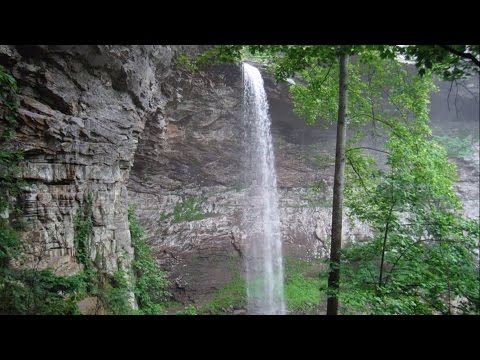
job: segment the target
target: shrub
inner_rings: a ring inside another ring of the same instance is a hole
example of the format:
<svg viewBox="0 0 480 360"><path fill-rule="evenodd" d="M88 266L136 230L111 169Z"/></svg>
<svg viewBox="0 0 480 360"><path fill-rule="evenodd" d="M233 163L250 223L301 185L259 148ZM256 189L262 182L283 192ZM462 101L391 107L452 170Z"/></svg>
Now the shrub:
<svg viewBox="0 0 480 360"><path fill-rule="evenodd" d="M136 217L134 204L130 204L128 211L129 225L131 235L132 245L134 249L135 257L132 265L135 278L135 283L134 292L137 299L140 312L146 314L160 314L164 312L163 307L163 303L167 300L169 293L167 289L169 284L165 274L156 263L151 250L145 240L144 230Z"/></svg>

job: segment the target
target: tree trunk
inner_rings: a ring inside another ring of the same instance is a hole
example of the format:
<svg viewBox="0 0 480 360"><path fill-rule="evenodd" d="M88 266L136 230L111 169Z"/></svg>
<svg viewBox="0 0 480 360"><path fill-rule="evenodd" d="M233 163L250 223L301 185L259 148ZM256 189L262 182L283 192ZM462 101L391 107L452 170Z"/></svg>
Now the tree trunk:
<svg viewBox="0 0 480 360"><path fill-rule="evenodd" d="M378 288L382 287L383 272L385 255L389 228L390 222L390 220L395 202L394 203L393 201L386 219L386 224L384 233L384 237L382 246L382 250L380 266L379 271L379 279Z"/></svg>
<svg viewBox="0 0 480 360"><path fill-rule="evenodd" d="M342 237L343 199L345 164L346 130L346 117L348 98L348 78L347 67L349 59L349 54L341 53L339 57L339 91L338 112L337 127L336 148L333 199L330 262L330 269L328 281L327 315L338 315L338 299L337 294L339 287L340 269L339 271L340 259L340 253Z"/></svg>

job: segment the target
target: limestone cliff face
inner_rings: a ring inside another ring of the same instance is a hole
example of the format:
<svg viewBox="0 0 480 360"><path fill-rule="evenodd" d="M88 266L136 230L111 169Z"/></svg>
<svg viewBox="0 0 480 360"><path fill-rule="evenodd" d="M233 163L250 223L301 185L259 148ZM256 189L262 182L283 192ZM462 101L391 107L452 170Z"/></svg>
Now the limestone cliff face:
<svg viewBox="0 0 480 360"><path fill-rule="evenodd" d="M80 269L75 260L73 220L87 193L93 194L94 233L91 256L100 268L111 273L121 264L128 267L132 259L127 217L127 202L136 202L138 215L159 262L170 273L176 299L201 304L208 301L214 291L224 285L241 267L244 237L239 225L242 217L248 221L249 213L244 201L243 166L243 84L239 67L232 65L219 66L194 76L173 66L175 55L182 51L195 52L198 46L0 46L0 62L13 72L18 81L21 103L21 124L15 145L25 150L25 179L29 182L24 194L25 217L30 227L23 235L28 244L31 264L41 267L52 266L60 274L70 274ZM265 73L265 84L269 98L280 199L284 254L305 257L318 257L328 254L331 210L331 189L333 182L333 158L335 146L335 128L310 127L293 114L287 86L274 83ZM478 104L465 92L459 94L470 110L453 119L445 104L449 87L443 86L441 93L432 98L432 121L444 132L456 127L470 129L478 135ZM460 181L457 189L466 204L466 214L478 217L478 157L459 161ZM179 202L190 197L202 208L203 220L177 221L170 216ZM345 239L357 240L369 235L368 229L360 224L349 224L345 219ZM310 155L310 147L324 154L325 160L319 170ZM314 197L307 189L314 183L323 184L323 195ZM472 91L478 95L478 85Z"/></svg>
<svg viewBox="0 0 480 360"><path fill-rule="evenodd" d="M79 270L74 258L75 253L73 223L74 215L88 192L93 195L93 234L91 256L98 266L111 274L122 261L127 267L132 258L127 217L128 196L126 186L139 138L143 132L146 121L161 122L167 101L161 90L163 81L172 75L172 58L182 47L158 46L0 46L0 62L13 72L19 87L21 125L15 140L17 146L25 151L25 169L23 176L29 184L23 195L25 216L29 226L24 235L31 264L40 267L52 266L60 274L69 274Z"/></svg>

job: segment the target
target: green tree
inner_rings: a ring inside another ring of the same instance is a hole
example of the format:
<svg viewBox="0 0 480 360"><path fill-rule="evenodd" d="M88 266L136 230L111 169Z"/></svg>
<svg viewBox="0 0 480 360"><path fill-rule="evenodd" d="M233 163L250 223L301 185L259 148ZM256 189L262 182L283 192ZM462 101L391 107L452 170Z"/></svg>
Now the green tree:
<svg viewBox="0 0 480 360"><path fill-rule="evenodd" d="M341 268L345 276L339 295L348 310L362 313L387 314L431 314L472 313L477 311L479 300L479 280L476 265L476 248L479 234L478 221L465 219L460 212L461 205L453 190L453 184L456 179L456 167L448 161L447 152L430 134L429 128L425 126L428 119L416 119L407 124L396 122L386 144L387 156L387 169L380 168L373 159L360 155L363 149L357 149L347 152L348 161L351 166L347 173L346 204L350 210L350 216L369 224L374 234L372 239L364 244L355 244L345 249Z"/></svg>
<svg viewBox="0 0 480 360"><path fill-rule="evenodd" d="M346 113L348 101L348 73L347 69L349 58L349 54L342 50L339 54L339 86L338 105L337 130L333 197L332 219L331 242L330 258L331 264L331 269L329 274L328 283L329 289L335 291L339 288L340 272L339 263L340 265L340 252L342 239L343 223L343 194L345 166L346 130ZM328 295L327 306L327 315L338 315L338 298L334 292Z"/></svg>

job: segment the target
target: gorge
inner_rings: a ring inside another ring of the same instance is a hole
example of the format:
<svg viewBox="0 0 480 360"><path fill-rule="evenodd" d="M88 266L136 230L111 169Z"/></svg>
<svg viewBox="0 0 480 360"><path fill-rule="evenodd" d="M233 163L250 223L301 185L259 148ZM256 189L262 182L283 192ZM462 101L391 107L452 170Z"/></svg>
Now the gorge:
<svg viewBox="0 0 480 360"><path fill-rule="evenodd" d="M276 170L276 177L263 178L265 191L277 184L278 199L271 193L263 194L274 208L278 202L278 220L273 219L271 246L276 249L271 264L276 277L271 284L282 283L282 264L285 268L285 292L288 298L291 271L298 271L317 288L316 273L309 267L329 255L335 126L308 125L294 113L287 83L278 83L258 64L263 80L271 118L271 141L262 132L256 141L265 141L263 147L273 147L274 158L261 159L259 152L251 153L252 162L245 161L244 82L240 65L216 65L195 74L178 66L175 59L181 54L197 54L203 46L23 45L0 45L0 63L17 79L20 123L12 144L24 153L24 165L21 176L26 183L19 200L23 210L22 218L28 226L20 232L25 248L22 266L40 269L51 268L58 277L78 274L85 267L78 262L75 238L75 216L91 198L92 230L88 255L96 268L112 276L120 269L129 269L134 259L128 216L128 204L133 203L158 265L168 274L173 312L189 304L208 313L244 314L249 313L307 313L302 307L293 308L281 300L275 301L275 311L260 305L247 306L248 273L242 264L253 252L245 235L245 225L270 214L251 212L244 204L249 188L244 174L251 174L251 166L265 161L264 165ZM431 95L431 125L435 135L472 134L470 153L451 156L458 166L459 176L455 188L463 203L466 217L478 218L479 201L478 114L478 77L466 81L458 89L458 112L454 107L447 82L439 82L440 91ZM345 240L360 242L372 235L370 229L362 223L345 219ZM310 313L324 313L323 305L314 304ZM236 299L212 306L218 299L230 298ZM313 153L323 155L320 165ZM312 193L311 186L321 187L321 191ZM246 72L258 80L259 73ZM283 251L285 263L278 259Z"/></svg>

